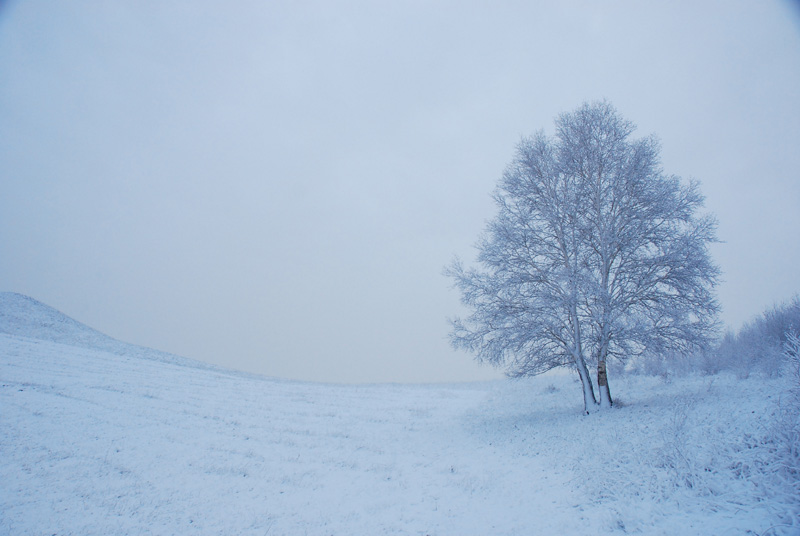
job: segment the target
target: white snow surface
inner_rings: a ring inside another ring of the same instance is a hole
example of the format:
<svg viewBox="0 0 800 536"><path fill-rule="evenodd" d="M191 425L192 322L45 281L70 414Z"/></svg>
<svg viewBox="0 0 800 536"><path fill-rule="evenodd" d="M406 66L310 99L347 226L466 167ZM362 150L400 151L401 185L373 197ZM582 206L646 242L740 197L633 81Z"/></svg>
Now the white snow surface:
<svg viewBox="0 0 800 536"><path fill-rule="evenodd" d="M0 534L59 534L449 535L614 534L680 535L797 534L798 500L773 487L763 440L785 384L780 379L750 378L743 387L733 376L693 377L665 381L651 377L614 378L617 408L583 416L580 386L569 374L557 374L524 380L454 385L389 385L345 386L276 380L213 367L113 340L29 298L4 292L0 302Z"/></svg>

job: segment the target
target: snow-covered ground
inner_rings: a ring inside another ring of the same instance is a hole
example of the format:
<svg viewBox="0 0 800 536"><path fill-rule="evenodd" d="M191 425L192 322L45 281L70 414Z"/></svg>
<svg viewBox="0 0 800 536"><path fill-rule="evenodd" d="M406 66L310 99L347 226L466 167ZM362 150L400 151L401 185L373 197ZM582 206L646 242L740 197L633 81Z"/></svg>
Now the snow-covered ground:
<svg viewBox="0 0 800 536"><path fill-rule="evenodd" d="M343 386L282 381L229 371L113 340L27 298L0 293L0 534L104 534L409 535L648 534L679 535L798 534L798 500L772 480L767 437L785 385L782 380L751 378L743 385L728 375L665 380L649 377L613 378L618 408L584 417L580 389L570 375L553 375L526 380L456 385L399 385Z"/></svg>

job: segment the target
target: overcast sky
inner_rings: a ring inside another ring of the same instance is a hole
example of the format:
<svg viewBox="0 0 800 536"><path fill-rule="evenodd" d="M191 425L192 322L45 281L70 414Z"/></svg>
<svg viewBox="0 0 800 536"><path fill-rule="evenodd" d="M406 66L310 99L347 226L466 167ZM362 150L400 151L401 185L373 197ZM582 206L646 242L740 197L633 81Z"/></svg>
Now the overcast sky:
<svg viewBox="0 0 800 536"><path fill-rule="evenodd" d="M286 378L338 382L456 381L495 377L498 373L449 348L447 318L462 313L458 294L440 272L455 254L472 262L477 237L495 211L490 195L521 136L552 127L554 117L587 101L606 98L639 127L636 136L659 135L665 172L699 180L710 211L718 216L720 243L712 248L726 280L719 289L724 321L733 327L800 290L800 12L794 3L776 1L580 2L290 1L217 2L105 1L61 2L12 0L0 8L0 289L28 294L116 338L235 368Z"/></svg>

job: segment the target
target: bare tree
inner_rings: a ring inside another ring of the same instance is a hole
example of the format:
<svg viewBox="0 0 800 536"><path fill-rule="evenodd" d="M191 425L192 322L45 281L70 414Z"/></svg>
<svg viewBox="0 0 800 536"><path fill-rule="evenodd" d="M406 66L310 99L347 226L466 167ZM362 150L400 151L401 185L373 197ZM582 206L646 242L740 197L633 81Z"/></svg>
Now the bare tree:
<svg viewBox="0 0 800 536"><path fill-rule="evenodd" d="M499 210L477 245L480 269L465 269L457 258L446 271L462 294L462 302L472 310L468 318L453 320L452 345L474 352L478 360L505 367L511 377L540 374L556 367L574 367L581 379L586 412L597 405L588 365L596 366L600 407L612 406L606 363L608 359L625 359L649 351L687 352L707 345L716 333L718 305L712 292L720 272L711 260L706 246L715 240L715 218L697 213L704 203L696 181L684 186L677 177L664 175L660 166L658 141L653 137L629 139L635 125L621 118L611 104L605 101L585 105L557 118L554 138L541 132L522 140L494 195Z"/></svg>

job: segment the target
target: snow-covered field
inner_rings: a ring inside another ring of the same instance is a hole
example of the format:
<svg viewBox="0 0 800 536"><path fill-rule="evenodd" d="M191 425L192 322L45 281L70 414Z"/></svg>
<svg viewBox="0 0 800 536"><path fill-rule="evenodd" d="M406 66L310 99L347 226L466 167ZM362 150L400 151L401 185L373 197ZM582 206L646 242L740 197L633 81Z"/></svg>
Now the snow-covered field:
<svg viewBox="0 0 800 536"><path fill-rule="evenodd" d="M783 380L751 378L743 385L732 376L694 377L666 381L650 377L613 378L618 408L584 417L580 389L570 375L552 375L528 380L456 385L401 385L341 386L279 381L222 369L112 340L38 303L15 294L0 294L0 534L108 534L409 535L652 534L679 535L798 534L798 500L773 478L768 437L785 385Z"/></svg>

